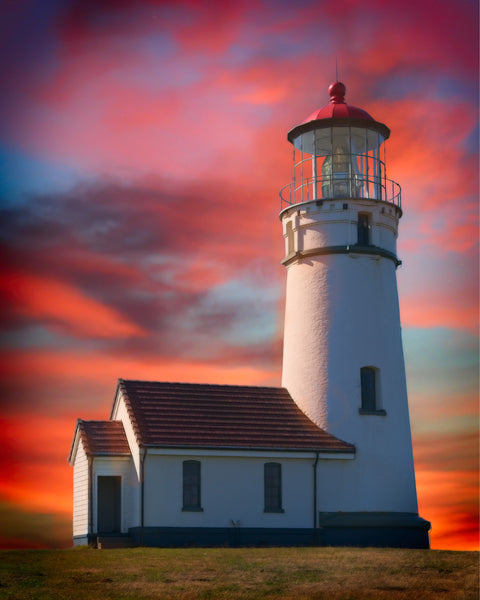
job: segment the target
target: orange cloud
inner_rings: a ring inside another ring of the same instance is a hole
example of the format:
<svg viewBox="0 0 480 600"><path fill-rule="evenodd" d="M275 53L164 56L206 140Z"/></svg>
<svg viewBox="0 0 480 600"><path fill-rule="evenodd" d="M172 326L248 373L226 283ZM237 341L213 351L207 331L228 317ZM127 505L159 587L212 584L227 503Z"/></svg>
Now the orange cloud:
<svg viewBox="0 0 480 600"><path fill-rule="evenodd" d="M478 470L457 472L437 470L433 471L424 470L417 465L416 472L417 490L419 501L419 512L423 517L432 522L432 530L430 534L431 547L436 549L479 550L478 488Z"/></svg>
<svg viewBox="0 0 480 600"><path fill-rule="evenodd" d="M72 376L84 380L100 382L110 381L113 387L117 378L166 381L182 381L187 382L255 385L278 377L277 373L267 372L251 367L238 366L234 367L211 363L183 361L179 358L166 358L154 354L147 357L140 356L133 358L105 353L88 353L72 350L63 352L45 351L11 351L0 355L1 360L0 373L5 381L18 382L24 374L28 373L38 381L54 378L71 380Z"/></svg>
<svg viewBox="0 0 480 600"><path fill-rule="evenodd" d="M437 430L414 434L414 451L419 509L421 516L432 522L431 543L433 548L478 550L479 534L479 468L478 445L479 437L475 425L478 421L474 410L471 414L470 425L455 429L455 424L442 429L435 412ZM452 414L451 421L456 416Z"/></svg>
<svg viewBox="0 0 480 600"><path fill-rule="evenodd" d="M116 338L134 336L143 336L147 333L134 323L130 322L116 310L106 306L68 285L54 279L17 271L11 271L3 274L0 283L0 293L13 305L15 313L40 320L71 332L77 336L99 338Z"/></svg>
<svg viewBox="0 0 480 600"><path fill-rule="evenodd" d="M23 413L1 418L0 423L2 434L2 465L0 481L0 496L24 509L38 512L71 514L72 503L71 492L71 473L66 462L77 415L71 413L66 415L48 415L32 411L28 414Z"/></svg>

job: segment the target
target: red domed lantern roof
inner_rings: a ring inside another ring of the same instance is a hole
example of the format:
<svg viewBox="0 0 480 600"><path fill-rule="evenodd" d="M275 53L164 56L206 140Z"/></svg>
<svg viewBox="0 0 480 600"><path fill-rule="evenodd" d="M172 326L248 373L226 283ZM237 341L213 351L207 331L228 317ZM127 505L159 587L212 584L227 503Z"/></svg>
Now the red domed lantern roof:
<svg viewBox="0 0 480 600"><path fill-rule="evenodd" d="M346 86L341 82L336 81L329 86L328 92L330 96L330 103L312 113L299 125L293 128L288 134L288 140L293 143L294 139L300 134L314 129L328 127L336 125L346 125L366 127L379 131L386 140L389 137L390 131L386 125L375 121L371 115L362 109L349 105L345 101Z"/></svg>
<svg viewBox="0 0 480 600"><path fill-rule="evenodd" d="M330 103L322 108L315 111L306 119L301 123L306 123L312 121L321 119L338 118L344 119L345 118L362 119L374 121L373 117L362 109L346 104L345 99L346 88L344 84L338 81L336 81L329 86L328 92L330 96Z"/></svg>

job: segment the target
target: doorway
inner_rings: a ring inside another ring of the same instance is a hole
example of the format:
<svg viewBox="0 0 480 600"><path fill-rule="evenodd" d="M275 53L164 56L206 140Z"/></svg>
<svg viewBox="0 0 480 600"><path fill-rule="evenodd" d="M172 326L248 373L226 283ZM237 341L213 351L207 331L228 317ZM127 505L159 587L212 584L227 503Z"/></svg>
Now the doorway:
<svg viewBox="0 0 480 600"><path fill-rule="evenodd" d="M98 476L97 481L97 489L98 493L97 500L97 527L98 533L121 533L121 476Z"/></svg>

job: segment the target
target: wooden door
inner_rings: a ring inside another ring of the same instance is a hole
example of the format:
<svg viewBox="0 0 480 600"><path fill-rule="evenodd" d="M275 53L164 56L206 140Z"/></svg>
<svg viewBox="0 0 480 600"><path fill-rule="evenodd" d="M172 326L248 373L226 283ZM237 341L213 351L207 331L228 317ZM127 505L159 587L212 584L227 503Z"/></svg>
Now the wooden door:
<svg viewBox="0 0 480 600"><path fill-rule="evenodd" d="M121 476L98 476L97 481L97 527L98 533L121 533Z"/></svg>

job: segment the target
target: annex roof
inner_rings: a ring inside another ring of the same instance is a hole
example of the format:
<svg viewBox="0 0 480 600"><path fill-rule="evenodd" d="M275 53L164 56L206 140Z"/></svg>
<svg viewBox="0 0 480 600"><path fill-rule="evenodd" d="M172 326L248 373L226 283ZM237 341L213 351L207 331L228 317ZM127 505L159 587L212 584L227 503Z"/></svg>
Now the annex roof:
<svg viewBox="0 0 480 600"><path fill-rule="evenodd" d="M130 455L130 450L122 422L110 420L100 421L85 421L78 418L76 429L79 433L86 455ZM72 443L69 461L71 459L74 448ZM73 443L75 443L75 435Z"/></svg>
<svg viewBox="0 0 480 600"><path fill-rule="evenodd" d="M263 449L339 452L353 453L355 449L353 445L338 439L315 425L296 405L287 390L283 388L137 381L119 380L119 390L123 396L139 445L151 447L173 447Z"/></svg>

